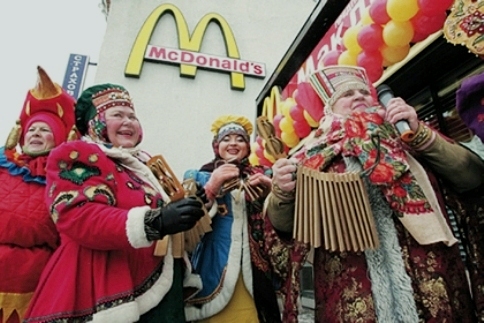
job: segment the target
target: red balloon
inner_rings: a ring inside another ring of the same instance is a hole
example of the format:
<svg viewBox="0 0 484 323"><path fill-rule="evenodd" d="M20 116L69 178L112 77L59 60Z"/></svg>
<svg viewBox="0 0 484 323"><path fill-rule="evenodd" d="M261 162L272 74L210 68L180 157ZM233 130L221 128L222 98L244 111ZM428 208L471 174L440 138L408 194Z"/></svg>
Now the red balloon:
<svg viewBox="0 0 484 323"><path fill-rule="evenodd" d="M455 0L418 0L418 5L420 9L419 12L428 16L434 15L435 14L439 14L446 11L446 10L450 8L454 1Z"/></svg>
<svg viewBox="0 0 484 323"><path fill-rule="evenodd" d="M260 145L255 151L256 156L260 159L262 158L266 158L264 156L264 150Z"/></svg>
<svg viewBox="0 0 484 323"><path fill-rule="evenodd" d="M262 137L258 136L256 137L256 141L261 148L262 145L262 139L263 141Z"/></svg>
<svg viewBox="0 0 484 323"><path fill-rule="evenodd" d="M373 23L365 26L360 30L357 36L357 40L361 48L365 51L375 51L379 49L384 43L382 34L384 29L378 24Z"/></svg>
<svg viewBox="0 0 484 323"><path fill-rule="evenodd" d="M443 11L438 13L430 15L419 12L410 20L414 29L414 33L422 34L428 36L433 33L436 32L442 28L445 22L447 16L445 11Z"/></svg>
<svg viewBox="0 0 484 323"><path fill-rule="evenodd" d="M338 63L338 59L342 51L338 50L333 50L328 52L323 55L320 61L321 65L326 66L337 65Z"/></svg>
<svg viewBox="0 0 484 323"><path fill-rule="evenodd" d="M381 77L383 74L383 70L384 72L383 66L379 66L381 67L375 67L372 69L367 71L367 73L369 80L373 83L377 82ZM376 97L375 95L372 96Z"/></svg>
<svg viewBox="0 0 484 323"><path fill-rule="evenodd" d="M383 58L380 52L378 51L364 51L357 55L357 64L367 70L377 69L383 66Z"/></svg>
<svg viewBox="0 0 484 323"><path fill-rule="evenodd" d="M411 43L416 43L422 41L428 37L428 35L416 32L414 32L414 35L411 41Z"/></svg>
<svg viewBox="0 0 484 323"><path fill-rule="evenodd" d="M275 130L276 136L280 137L281 133L281 130L279 126L280 122L284 116L281 114L276 114L273 119L273 123Z"/></svg>
<svg viewBox="0 0 484 323"><path fill-rule="evenodd" d="M307 137L310 133L312 129L305 119L304 121L294 121L293 126L296 134L299 138L303 138Z"/></svg>
<svg viewBox="0 0 484 323"><path fill-rule="evenodd" d="M305 121L304 114L303 115L304 111L303 108L296 104L292 107L290 108L289 113L291 118L295 121Z"/></svg>
<svg viewBox="0 0 484 323"><path fill-rule="evenodd" d="M379 51L367 52L369 51L363 51L358 55L357 60L357 65L366 69L368 77L372 83L376 82L381 76L383 72L383 57Z"/></svg>
<svg viewBox="0 0 484 323"><path fill-rule="evenodd" d="M319 121L323 115L323 104L321 100L315 91L312 87L308 82L302 82L298 84L297 93L295 97L297 104L303 108L311 117L314 121Z"/></svg>
<svg viewBox="0 0 484 323"><path fill-rule="evenodd" d="M260 165L262 165L268 167L272 167L273 163L269 161L269 160L264 157L261 157L257 156L259 157L259 161Z"/></svg>
<svg viewBox="0 0 484 323"><path fill-rule="evenodd" d="M391 19L387 12L386 8L387 0L374 0L370 5L369 10L369 14L372 20L377 24L383 25L390 21Z"/></svg>

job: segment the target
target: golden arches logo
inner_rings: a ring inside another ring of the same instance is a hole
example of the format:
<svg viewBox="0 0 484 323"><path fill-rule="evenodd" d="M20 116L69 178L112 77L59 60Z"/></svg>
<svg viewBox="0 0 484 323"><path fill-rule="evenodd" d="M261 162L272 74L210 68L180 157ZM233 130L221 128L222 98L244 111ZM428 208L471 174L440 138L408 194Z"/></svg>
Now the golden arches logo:
<svg viewBox="0 0 484 323"><path fill-rule="evenodd" d="M178 33L178 44L181 51L199 52L200 50L204 35L210 22L215 22L219 26L225 42L227 57L236 60L240 58L239 51L232 31L226 20L221 15L214 13L210 13L202 17L196 26L191 36L186 21L180 10L175 6L171 4L163 4L159 6L150 14L141 28L130 53L125 70L125 76L134 77L139 77L142 69L146 54L152 34L162 16L166 14L171 14L175 21ZM245 90L245 81L243 72L237 72L231 71L231 87L235 89ZM180 62L180 75L194 78L198 69L196 65Z"/></svg>
<svg viewBox="0 0 484 323"><path fill-rule="evenodd" d="M280 108L281 101L281 97L280 88L276 86L274 86L271 90L270 95L265 98L263 102L263 106L261 115L267 117L268 121L272 122L275 116L276 115L281 113Z"/></svg>

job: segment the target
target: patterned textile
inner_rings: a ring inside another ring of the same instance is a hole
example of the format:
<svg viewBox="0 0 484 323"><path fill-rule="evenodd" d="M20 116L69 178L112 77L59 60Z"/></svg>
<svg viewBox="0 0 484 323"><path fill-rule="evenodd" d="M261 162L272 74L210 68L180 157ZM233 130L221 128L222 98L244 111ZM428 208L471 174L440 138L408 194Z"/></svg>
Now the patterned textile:
<svg viewBox="0 0 484 323"><path fill-rule="evenodd" d="M287 299L282 322L294 322L297 317L297 297L287 291L293 291L293 286L299 285L299 271L302 265L306 249L291 249L293 244L280 239L268 219L262 215L262 206L263 198L253 201L240 190L234 190L218 198L217 203L219 212L212 218L212 232L206 233L191 257L194 270L202 277L203 287L202 291L189 301L189 305L186 310L188 319L194 320L208 317L225 308L232 296L239 274L242 274L245 286L254 299L260 322L280 322L281 318L277 304L275 290L280 289L282 293L291 294ZM207 183L213 170L217 164L216 160L203 166L200 171L190 170L186 172L184 178L193 178L202 185ZM244 160L238 165L241 169L241 176L269 171L264 167L252 167ZM293 261L287 262L292 257Z"/></svg>
<svg viewBox="0 0 484 323"><path fill-rule="evenodd" d="M412 220L422 221L414 217L426 218L438 225L441 221L437 219L442 217L440 210L433 210L420 185L411 171L405 150L400 142L393 126L383 120L374 107L363 112L355 112L348 116L343 117L337 115L325 116L315 136L315 141L292 156L299 161L301 165L314 169L324 170L339 156L352 156L357 157L363 167L363 175L369 179L371 183L380 187L390 206L415 237L422 236L414 232L419 230L418 225L411 225ZM432 243L436 241L443 241L449 244L455 243L455 239L447 234L451 230L447 228L439 239L419 240L420 243Z"/></svg>
<svg viewBox="0 0 484 323"><path fill-rule="evenodd" d="M458 246L454 245L449 247L440 242L428 245L421 245L412 237L397 218L393 216L392 221L396 231L396 237L399 248L394 251L400 254L403 261L406 274L410 278L412 290L419 321L424 322L475 322L474 308L468 288L464 265L460 257ZM392 307L392 302L403 300L386 295L376 295L373 284L384 278L376 276L370 271L368 257L365 253L343 252L330 252L319 247L315 251L313 264L314 270L314 285L316 305L316 311L315 322L376 322L382 319L377 311L376 302L382 300L390 303L384 305ZM327 171L342 172L346 171L346 166L342 158L336 158ZM379 230L381 243L388 239L387 232L383 232ZM388 255L383 255L381 262L385 265L389 260ZM386 276L395 274L391 272L375 273ZM372 200L372 210L378 212L375 208L375 204ZM388 217L387 213L378 216ZM393 287L392 294L397 291ZM386 201L382 195L381 200Z"/></svg>
<svg viewBox="0 0 484 323"><path fill-rule="evenodd" d="M444 192L448 206L451 208L456 218L457 226L465 254L467 267L469 271L470 282L473 298L476 308L479 322L484 322L484 234L484 203L483 188L480 187L470 192L458 195L444 185L445 189Z"/></svg>
<svg viewBox="0 0 484 323"><path fill-rule="evenodd" d="M84 322L90 320L97 322L137 322L141 315L165 303L160 301L174 288L178 290L176 303L182 304L181 279L177 281L178 285L173 287L174 261L170 250L164 258L153 256L154 244L146 240L144 229L144 216L147 210L164 205L163 195L150 180L157 181L147 167L127 150L114 148L109 150L103 146L78 140L61 145L52 151L47 166L47 201L61 237L61 244L50 259L44 270L39 284L26 315L26 322ZM178 307L178 314L170 317L179 317L178 322L184 322L182 309Z"/></svg>

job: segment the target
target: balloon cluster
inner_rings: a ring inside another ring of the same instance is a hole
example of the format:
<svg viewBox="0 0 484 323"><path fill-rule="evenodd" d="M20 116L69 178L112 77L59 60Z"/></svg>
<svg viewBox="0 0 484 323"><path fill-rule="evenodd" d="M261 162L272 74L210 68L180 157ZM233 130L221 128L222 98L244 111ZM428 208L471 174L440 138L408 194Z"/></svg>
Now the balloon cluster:
<svg viewBox="0 0 484 323"><path fill-rule="evenodd" d="M453 0L373 0L365 10L358 24L350 27L343 33L341 50L334 50L327 53L322 57L320 64L324 66L333 65L354 65L366 68L370 81L375 82L382 76L384 68L401 61L406 57L410 49L410 45L423 40L433 33L441 29L447 16L446 10L452 5Z"/></svg>
<svg viewBox="0 0 484 323"><path fill-rule="evenodd" d="M365 68L371 82L376 82L382 75L385 68L402 60L408 55L411 44L421 41L442 28L447 16L446 12L452 4L454 0L373 0L365 10L357 25L349 27L344 33L342 39L341 50L335 50L325 53L319 62L320 66L339 65L351 65ZM281 139L287 152L294 147L314 129L318 126L323 114L323 104L321 100L308 82L300 82L291 96L282 100L278 92L275 110L271 108L272 113L265 113L274 126L275 136ZM268 153L265 147L266 143L261 137L257 136L255 141L251 146L250 162L254 165L262 165L270 167L275 161L274 157Z"/></svg>
<svg viewBox="0 0 484 323"><path fill-rule="evenodd" d="M321 100L308 82L300 82L291 96L283 100L278 99L275 115L270 119L274 127L274 135L282 140L286 152L298 145L301 139L307 137L313 129L318 127L319 121L323 115L323 104ZM265 148L265 140L258 136L255 141L251 146L251 154L248 160L254 165L258 165L271 166L275 161L273 156L269 154Z"/></svg>

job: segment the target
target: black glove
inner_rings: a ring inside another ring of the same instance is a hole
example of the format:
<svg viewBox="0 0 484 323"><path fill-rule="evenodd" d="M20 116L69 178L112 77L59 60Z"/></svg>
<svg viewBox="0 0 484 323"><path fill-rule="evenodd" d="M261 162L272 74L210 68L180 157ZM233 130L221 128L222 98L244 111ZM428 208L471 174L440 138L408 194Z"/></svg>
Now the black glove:
<svg viewBox="0 0 484 323"><path fill-rule="evenodd" d="M204 214L203 205L196 197L191 196L175 202L172 202L163 207L150 210L145 214L145 230L147 238L149 241L161 239L166 235L173 234L191 229Z"/></svg>
<svg viewBox="0 0 484 323"><path fill-rule="evenodd" d="M209 203L209 201L206 195L206 193L204 187L198 182L196 182L196 188L197 190L195 194L198 198L200 198L203 203L205 204Z"/></svg>

